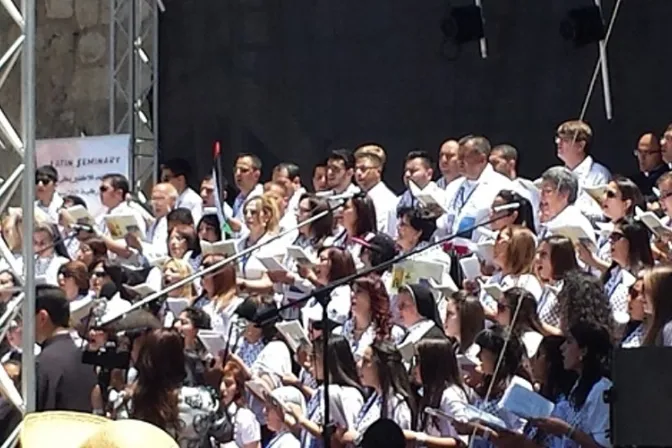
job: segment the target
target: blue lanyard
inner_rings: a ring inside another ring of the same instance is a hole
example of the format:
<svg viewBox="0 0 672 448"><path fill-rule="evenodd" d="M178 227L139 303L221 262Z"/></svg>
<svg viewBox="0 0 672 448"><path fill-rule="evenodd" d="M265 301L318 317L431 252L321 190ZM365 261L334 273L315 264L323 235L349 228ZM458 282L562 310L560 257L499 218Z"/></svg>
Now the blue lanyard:
<svg viewBox="0 0 672 448"><path fill-rule="evenodd" d="M466 189L465 183L463 183L458 191L458 193L453 200L452 207L455 211L455 215L459 215L461 211L467 203L478 187L478 185L474 186L469 193L466 198L464 196ZM457 205L458 199L460 203L459 208Z"/></svg>
<svg viewBox="0 0 672 448"><path fill-rule="evenodd" d="M382 397L378 397L378 393L374 392L361 410L357 418L355 426L359 425L363 420L366 415L376 401L382 401Z"/></svg>

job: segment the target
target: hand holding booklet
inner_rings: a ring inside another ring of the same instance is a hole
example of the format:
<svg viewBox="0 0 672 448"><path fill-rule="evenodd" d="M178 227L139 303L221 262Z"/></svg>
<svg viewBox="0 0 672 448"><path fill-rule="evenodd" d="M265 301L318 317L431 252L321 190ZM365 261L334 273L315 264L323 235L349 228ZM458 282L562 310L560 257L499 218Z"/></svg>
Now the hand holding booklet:
<svg viewBox="0 0 672 448"><path fill-rule="evenodd" d="M103 219L111 237L116 240L123 239L127 235L131 233L136 234L140 234L141 239L145 237L142 234L140 225L135 215L131 214L122 214L118 215L105 215Z"/></svg>
<svg viewBox="0 0 672 448"><path fill-rule="evenodd" d="M445 205L444 191L439 188L433 183L428 184L424 189L419 187L415 182L409 180L409 190L412 196L416 198L425 207L433 207L440 208L444 213L447 212Z"/></svg>
<svg viewBox="0 0 672 448"><path fill-rule="evenodd" d="M637 207L635 209L635 215L636 219L640 221L646 225L652 232L658 236L666 235L668 236L672 235L672 228L671 228L664 224L662 220L654 213L650 211L643 211L641 208Z"/></svg>
<svg viewBox="0 0 672 448"><path fill-rule="evenodd" d="M234 240L224 240L212 243L205 241L200 241L202 256L213 255L222 255L225 259L234 256L237 252L236 244Z"/></svg>
<svg viewBox="0 0 672 448"><path fill-rule="evenodd" d="M295 320L291 321L279 322L275 324L276 329L282 334L290 348L295 352L302 347L311 347L311 343L303 327Z"/></svg>
<svg viewBox="0 0 672 448"><path fill-rule="evenodd" d="M464 275L467 280L472 281L476 280L481 274L481 268L480 263L478 259L475 255L469 257L461 258L459 261L461 267Z"/></svg>
<svg viewBox="0 0 672 448"><path fill-rule="evenodd" d="M216 357L220 352L226 350L226 341L224 337L220 333L210 330L198 330L197 336L200 341L208 353Z"/></svg>
<svg viewBox="0 0 672 448"><path fill-rule="evenodd" d="M533 419L546 418L550 416L554 408L554 404L542 396L514 382L506 390L498 405L499 407L507 410L520 417L528 420Z"/></svg>
<svg viewBox="0 0 672 448"><path fill-rule="evenodd" d="M287 248L287 255L291 258L298 264L308 266L314 266L318 264L318 260L313 257L309 254L301 247L292 245Z"/></svg>

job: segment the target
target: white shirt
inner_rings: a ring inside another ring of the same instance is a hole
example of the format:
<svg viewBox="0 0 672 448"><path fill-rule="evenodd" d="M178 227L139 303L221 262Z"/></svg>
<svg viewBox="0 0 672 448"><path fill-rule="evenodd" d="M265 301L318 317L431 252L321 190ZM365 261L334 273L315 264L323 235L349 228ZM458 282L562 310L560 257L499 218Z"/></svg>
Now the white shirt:
<svg viewBox="0 0 672 448"><path fill-rule="evenodd" d="M147 234L147 243L143 244L143 254L150 261L158 258L167 256L168 252L168 234L167 219L165 216L157 219L149 228Z"/></svg>
<svg viewBox="0 0 672 448"><path fill-rule="evenodd" d="M190 210L192 214L194 221L195 225L198 224L203 214L203 203L202 199L199 194L189 187L187 187L178 197L176 203L175 208L185 208Z"/></svg>
<svg viewBox="0 0 672 448"><path fill-rule="evenodd" d="M265 448L300 448L300 441L290 432L284 431L277 434L273 437Z"/></svg>
<svg viewBox="0 0 672 448"><path fill-rule="evenodd" d="M580 410L576 411L572 409L574 415L568 416L567 423L591 436L599 445L606 448L610 448L612 445L608 435L610 431L610 425L609 404L605 403L604 399L605 391L609 390L612 386L612 382L607 378L603 378L594 384L583 405Z"/></svg>
<svg viewBox="0 0 672 448"><path fill-rule="evenodd" d="M538 280L534 275L528 274L523 274L518 276L508 275L502 277L501 272L497 272L487 280L486 284L497 284L505 291L514 287L518 287L524 289L532 294L538 303L543 293L543 288ZM497 310L497 300L488 294L482 288L479 299L482 305L493 310Z"/></svg>
<svg viewBox="0 0 672 448"><path fill-rule="evenodd" d="M43 258L37 257L35 263L35 273L36 277L44 277L47 284L58 286L58 272L61 266L70 261L66 258L54 254L54 256L47 258Z"/></svg>
<svg viewBox="0 0 672 448"><path fill-rule="evenodd" d="M247 444L262 440L261 439L261 434L260 425L253 412L246 408L242 407L238 407L233 403L229 406L228 411L229 415L235 416L233 423L234 423L234 441L224 445L225 448L235 448L244 446Z"/></svg>
<svg viewBox="0 0 672 448"><path fill-rule="evenodd" d="M516 191L515 184L508 178L498 173L488 164L477 180L469 180L465 178L461 178L449 184L446 189L446 204L444 208L448 211L437 220L437 238L458 232L479 223L487 221L493 201L500 191L505 189Z"/></svg>
<svg viewBox="0 0 672 448"><path fill-rule="evenodd" d="M243 299L235 296L226 307L222 309L216 309L216 303L212 300L203 306L203 311L208 314L211 320L212 328L224 336L224 338L229 338L229 333L232 329L232 325L236 317L234 313L238 307L243 301ZM232 334L231 346L238 335L236 335Z"/></svg>
<svg viewBox="0 0 672 448"><path fill-rule="evenodd" d="M133 215L136 219L139 228L143 238L146 236L146 223L142 214L132 207L127 202L123 202L115 207L106 211L104 215L100 216L97 220L97 225L103 235L110 235L109 229L107 227L104 218L105 215Z"/></svg>
<svg viewBox="0 0 672 448"><path fill-rule="evenodd" d="M342 285L332 290L330 294L331 299L328 304L327 309L328 318L333 321L343 325L350 313L351 301L351 289L349 285ZM309 320L322 320L322 306L313 296L306 304L302 310L302 323L304 328L308 328Z"/></svg>
<svg viewBox="0 0 672 448"><path fill-rule="evenodd" d="M298 210L301 197L306 193L306 189L303 187L301 187L296 190L290 198L287 205L287 213L295 214Z"/></svg>
<svg viewBox="0 0 672 448"><path fill-rule="evenodd" d="M397 198L395 194L389 189L385 183L381 181L368 191L367 194L372 201L376 212L377 230L382 233L388 233L389 215L392 210L396 210Z"/></svg>
<svg viewBox="0 0 672 448"><path fill-rule="evenodd" d="M464 413L464 405L468 403L468 399L467 395L463 389L456 385L452 385L444 390L440 402L439 409L445 413L460 418ZM422 428L428 435L438 437L449 437L456 438L460 436L449 421L445 419L434 419L429 417L425 428ZM434 424L434 420L438 422L438 426Z"/></svg>
<svg viewBox="0 0 672 448"><path fill-rule="evenodd" d="M574 205L569 205L554 217L547 221L541 224L538 234L540 240L553 234L553 230L559 228L569 226L579 226L589 238L593 244L596 244L595 232L591 223L585 215L581 212L579 208Z"/></svg>
<svg viewBox="0 0 672 448"><path fill-rule="evenodd" d="M268 242L274 235L265 234L254 244L248 247L264 244L259 248L238 259L239 267L239 276L244 279L251 280L259 280L267 270L258 258L261 257L272 257L285 254L285 244L282 238L278 238L271 242ZM236 241L237 252L240 253L248 248L247 245L248 238L246 237Z"/></svg>
<svg viewBox="0 0 672 448"><path fill-rule="evenodd" d="M64 203L62 198L58 192L54 192L51 202L48 206L43 205L39 200L35 200L35 206L49 216L50 219L55 223L59 223L59 210L63 207Z"/></svg>
<svg viewBox="0 0 672 448"><path fill-rule="evenodd" d="M383 400L377 393L373 393L365 403L356 420L354 428L361 437L368 428L368 427L383 416ZM398 395L390 395L387 400L386 418L393 420L402 430L411 430L412 420L410 408L404 399Z"/></svg>
<svg viewBox="0 0 672 448"><path fill-rule="evenodd" d="M572 171L578 178L580 188L577 200L575 205L592 221L601 219L603 215L600 205L586 193L583 187L590 187L607 184L611 180L611 175L608 169L595 161L591 156L587 156L580 164L575 167Z"/></svg>
<svg viewBox="0 0 672 448"><path fill-rule="evenodd" d="M436 185L440 188L444 190L452 183L457 181L463 177L459 176L458 177L454 179L451 181L447 181L445 177L441 177L436 181Z"/></svg>
<svg viewBox="0 0 672 448"><path fill-rule="evenodd" d="M238 219L236 220L244 221L244 204L251 198L263 195L263 187L261 184L257 184L250 192L246 197L241 192L237 195L234 201L233 210L233 218Z"/></svg>

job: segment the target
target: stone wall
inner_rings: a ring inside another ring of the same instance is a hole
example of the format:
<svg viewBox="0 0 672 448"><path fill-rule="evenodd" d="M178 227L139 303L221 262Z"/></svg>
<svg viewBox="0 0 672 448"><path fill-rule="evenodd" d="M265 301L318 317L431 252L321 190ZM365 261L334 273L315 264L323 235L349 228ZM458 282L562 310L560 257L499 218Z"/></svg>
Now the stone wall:
<svg viewBox="0 0 672 448"><path fill-rule="evenodd" d="M87 135L108 134L109 64L109 27L110 19L109 0L39 0L37 5L36 62L37 73L36 108L37 122L36 126L37 138L50 138L78 136L83 132ZM20 134L20 60L5 84L0 90L0 104ZM4 10L0 7L0 53L4 53L19 34L19 29ZM19 160L13 151L0 151L0 176L5 177L13 170Z"/></svg>

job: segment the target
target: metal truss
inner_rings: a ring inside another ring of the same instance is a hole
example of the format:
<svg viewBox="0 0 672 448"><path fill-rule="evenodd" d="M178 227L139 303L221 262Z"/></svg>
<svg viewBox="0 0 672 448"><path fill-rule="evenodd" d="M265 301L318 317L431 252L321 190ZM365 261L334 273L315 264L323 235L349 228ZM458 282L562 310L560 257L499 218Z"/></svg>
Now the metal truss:
<svg viewBox="0 0 672 448"><path fill-rule="evenodd" d="M109 134L129 134L131 138L131 151L129 159L129 177L134 191L141 191L148 180L157 181L158 166L158 14L165 9L161 0L110 0L109 75Z"/></svg>

